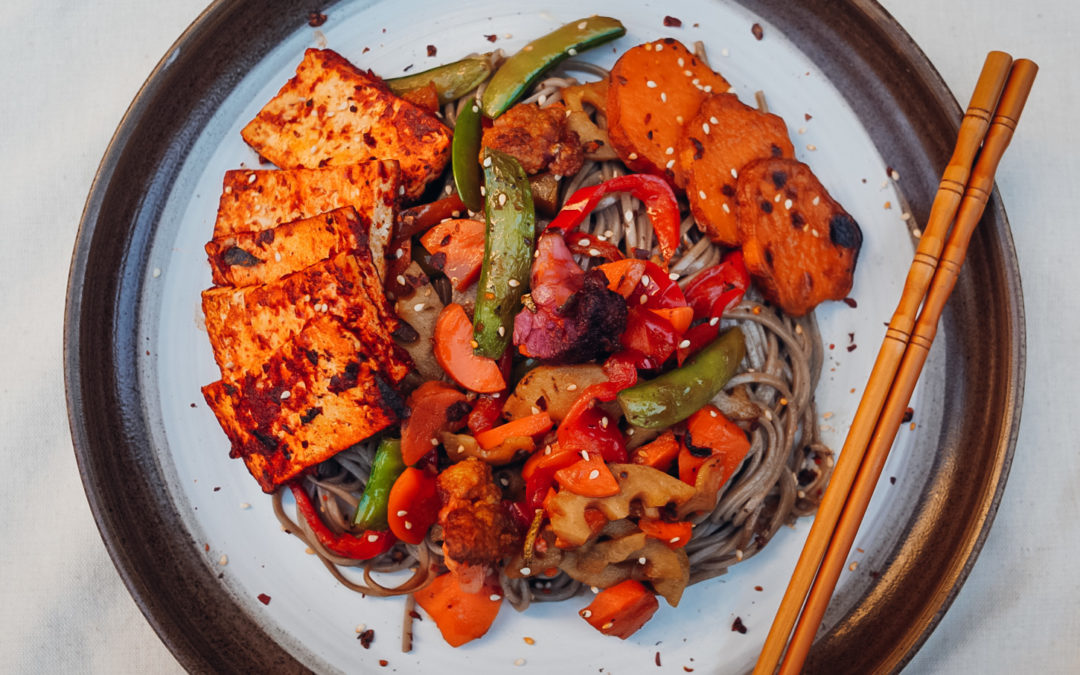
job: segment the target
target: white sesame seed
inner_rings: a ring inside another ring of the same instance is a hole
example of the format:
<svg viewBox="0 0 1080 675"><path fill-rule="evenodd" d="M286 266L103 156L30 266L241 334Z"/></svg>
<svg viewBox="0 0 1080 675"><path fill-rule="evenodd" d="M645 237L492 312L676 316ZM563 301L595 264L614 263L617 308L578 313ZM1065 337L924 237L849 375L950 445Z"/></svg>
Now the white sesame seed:
<svg viewBox="0 0 1080 675"><path fill-rule="evenodd" d="M566 386L567 391L574 391L578 388L577 384L572 383Z"/></svg>
<svg viewBox="0 0 1080 675"><path fill-rule="evenodd" d="M397 517L403 517L408 514L406 510L399 510L395 513Z"/></svg>
<svg viewBox="0 0 1080 675"><path fill-rule="evenodd" d="M921 236L921 230L917 228L916 228L912 230L912 235L916 238L920 238Z"/></svg>
<svg viewBox="0 0 1080 675"><path fill-rule="evenodd" d="M722 210L726 213L730 214L730 208L727 202L725 202L721 204L721 206Z"/></svg>
<svg viewBox="0 0 1080 675"><path fill-rule="evenodd" d="M597 257L601 256L601 251L595 248L589 248L588 252L590 256Z"/></svg>
<svg viewBox="0 0 1080 675"><path fill-rule="evenodd" d="M665 153L666 155L670 155L674 154L674 147L670 146L666 148Z"/></svg>
<svg viewBox="0 0 1080 675"><path fill-rule="evenodd" d="M635 160L638 158L638 154L634 152L630 152L632 153L629 153L628 158L631 160Z"/></svg>
<svg viewBox="0 0 1080 675"><path fill-rule="evenodd" d="M496 392L490 395L494 399L499 399L501 395L499 392Z"/></svg>
<svg viewBox="0 0 1080 675"><path fill-rule="evenodd" d="M797 131L797 133L801 135L806 133L806 127L800 127Z"/></svg>
<svg viewBox="0 0 1080 675"><path fill-rule="evenodd" d="M656 82L652 80L648 80L645 85L649 88L653 88L657 87L657 86Z"/></svg>
<svg viewBox="0 0 1080 675"><path fill-rule="evenodd" d="M703 123L702 126L702 130L704 134L708 135L710 132L710 125L707 123Z"/></svg>
<svg viewBox="0 0 1080 675"><path fill-rule="evenodd" d="M544 454L546 455L550 455L552 451L552 449L551 445L546 445L544 449Z"/></svg>
<svg viewBox="0 0 1080 675"><path fill-rule="evenodd" d="M812 205L816 206L820 204L820 196L815 196L812 201Z"/></svg>
<svg viewBox="0 0 1080 675"><path fill-rule="evenodd" d="M679 348L684 349L690 346L690 341L687 339L683 339L678 345Z"/></svg>
<svg viewBox="0 0 1080 675"><path fill-rule="evenodd" d="M668 274L668 278L673 281L677 281L680 277L679 273L672 272Z"/></svg>
<svg viewBox="0 0 1080 675"><path fill-rule="evenodd" d="M707 85L703 87L703 91L706 93L711 93L712 89L712 85Z"/></svg>
<svg viewBox="0 0 1080 675"><path fill-rule="evenodd" d="M433 437L429 439L432 446L437 446L439 445L439 441L437 438Z"/></svg>
<svg viewBox="0 0 1080 675"><path fill-rule="evenodd" d="M404 252L403 249L399 248L395 250L395 257L396 259L400 259L404 256Z"/></svg>
<svg viewBox="0 0 1080 675"><path fill-rule="evenodd" d="M280 398L281 400L285 400L291 397L291 392L287 390L281 393Z"/></svg>
<svg viewBox="0 0 1080 675"><path fill-rule="evenodd" d="M492 165L492 161L491 157L486 157L483 161L483 166L486 167L491 167Z"/></svg>
<svg viewBox="0 0 1080 675"><path fill-rule="evenodd" d="M718 324L719 320L719 318L718 317L714 317L710 319L709 324L710 326L714 326Z"/></svg>
<svg viewBox="0 0 1080 675"><path fill-rule="evenodd" d="M600 421L601 427L606 429L609 425L609 421L607 416L603 416Z"/></svg>
<svg viewBox="0 0 1080 675"><path fill-rule="evenodd" d="M737 560L740 561L743 559L744 555L743 551L740 549L736 549L735 554Z"/></svg>
<svg viewBox="0 0 1080 675"><path fill-rule="evenodd" d="M679 57L677 60L678 65L681 67L685 66L685 61L683 57Z"/></svg>
<svg viewBox="0 0 1080 675"><path fill-rule="evenodd" d="M786 199L784 203L784 205L785 209L790 210L793 204L792 200L790 199Z"/></svg>
<svg viewBox="0 0 1080 675"><path fill-rule="evenodd" d="M626 435L630 436L634 435L635 431L636 430L632 427L631 427L626 430Z"/></svg>
<svg viewBox="0 0 1080 675"><path fill-rule="evenodd" d="M725 47L721 49L721 55L726 57L730 55L729 49Z"/></svg>
<svg viewBox="0 0 1080 675"><path fill-rule="evenodd" d="M404 195L405 193L405 188L404 186L400 186L398 192L399 195Z"/></svg>
<svg viewBox="0 0 1080 675"><path fill-rule="evenodd" d="M589 477L590 480L594 480L599 477L600 473L598 469L595 469L590 472Z"/></svg>
<svg viewBox="0 0 1080 675"><path fill-rule="evenodd" d="M592 593L597 594L598 594L600 589L599 588L595 586L591 586L590 589Z"/></svg>
<svg viewBox="0 0 1080 675"><path fill-rule="evenodd" d="M220 557L218 562L220 566L226 566L228 563L228 559L227 555L223 555Z"/></svg>
<svg viewBox="0 0 1080 675"><path fill-rule="evenodd" d="M257 177L255 173L250 173L247 181L249 184L254 183Z"/></svg>
<svg viewBox="0 0 1080 675"><path fill-rule="evenodd" d="M647 296L644 294L642 294L639 299L639 303L641 304L645 304L648 300Z"/></svg>
<svg viewBox="0 0 1080 675"><path fill-rule="evenodd" d="M421 312L425 308L425 304L423 303L417 303L413 306L413 310L416 312Z"/></svg>
<svg viewBox="0 0 1080 675"><path fill-rule="evenodd" d="M481 197L482 196L486 196L486 191L485 186L481 185L480 188Z"/></svg>
<svg viewBox="0 0 1080 675"><path fill-rule="evenodd" d="M816 151L816 145L812 144L808 144L805 148L809 151Z"/></svg>
<svg viewBox="0 0 1080 675"><path fill-rule="evenodd" d="M251 508L251 504L246 502L244 502L240 504L240 508L244 510L246 510Z"/></svg>
<svg viewBox="0 0 1080 675"><path fill-rule="evenodd" d="M507 282L510 287L514 288L519 287L520 283L517 279L511 278Z"/></svg>
<svg viewBox="0 0 1080 675"><path fill-rule="evenodd" d="M501 600L501 596L495 593L492 593L488 598L492 601L497 601Z"/></svg>
<svg viewBox="0 0 1080 675"><path fill-rule="evenodd" d="M774 201L775 203L779 203L782 196L782 194L781 193L777 193L774 197Z"/></svg>
<svg viewBox="0 0 1080 675"><path fill-rule="evenodd" d="M506 336L505 335L506 331L505 326L500 325L497 330L498 333L500 337Z"/></svg>
<svg viewBox="0 0 1080 675"><path fill-rule="evenodd" d="M684 76L691 77L692 75L692 71L688 70L684 70L683 72Z"/></svg>
<svg viewBox="0 0 1080 675"><path fill-rule="evenodd" d="M571 48L567 50L568 55L571 56L576 56L578 53L576 49L575 48Z"/></svg>
<svg viewBox="0 0 1080 675"><path fill-rule="evenodd" d="M706 194L703 190L699 190L698 194L701 199L704 200L706 199Z"/></svg>
<svg viewBox="0 0 1080 675"><path fill-rule="evenodd" d="M665 103L667 102L667 97L665 92L661 92L660 97L661 101Z"/></svg>
<svg viewBox="0 0 1080 675"><path fill-rule="evenodd" d="M675 164L675 160L671 159L665 164L665 168L669 169L673 168Z"/></svg>
<svg viewBox="0 0 1080 675"><path fill-rule="evenodd" d="M643 556L638 558L638 563L642 565L644 565L647 563L647 559Z"/></svg>
<svg viewBox="0 0 1080 675"><path fill-rule="evenodd" d="M232 192L232 187L230 186L226 186L224 189L224 193L227 194L231 194Z"/></svg>
<svg viewBox="0 0 1080 675"><path fill-rule="evenodd" d="M584 618L590 618L592 614L591 610L585 609L580 611L580 615Z"/></svg>
<svg viewBox="0 0 1080 675"><path fill-rule="evenodd" d="M155 279L161 276L161 269L155 267L152 271L152 275Z"/></svg>
<svg viewBox="0 0 1080 675"><path fill-rule="evenodd" d="M663 50L663 44L659 43L658 42L655 46L655 50L658 52Z"/></svg>
<svg viewBox="0 0 1080 675"><path fill-rule="evenodd" d="M733 178L737 179L738 177L738 171L733 166L730 171L731 174Z"/></svg>
<svg viewBox="0 0 1080 675"><path fill-rule="evenodd" d="M709 412L711 417L714 418L716 418L718 414L716 410L710 410Z"/></svg>
<svg viewBox="0 0 1080 675"><path fill-rule="evenodd" d="M646 274L641 277L641 282L643 286L647 287L651 284L652 280L648 274Z"/></svg>
<svg viewBox="0 0 1080 675"><path fill-rule="evenodd" d="M369 542L374 543L378 541L379 537L377 534L369 534L367 538Z"/></svg>
<svg viewBox="0 0 1080 675"><path fill-rule="evenodd" d="M677 123L681 125L682 124L684 123L684 119L682 115L677 115L676 118Z"/></svg>
<svg viewBox="0 0 1080 675"><path fill-rule="evenodd" d="M577 28L580 30L584 30L587 26L587 21L581 21L581 22L577 24Z"/></svg>
<svg viewBox="0 0 1080 675"><path fill-rule="evenodd" d="M459 444L457 451L458 454L461 454L465 452L465 448L463 444Z"/></svg>
<svg viewBox="0 0 1080 675"><path fill-rule="evenodd" d="M533 415L538 414L541 412L538 406L531 406L531 411Z"/></svg>
<svg viewBox="0 0 1080 675"><path fill-rule="evenodd" d="M506 203L508 199L507 195L504 193L500 193L497 199L499 206L504 206Z"/></svg>
<svg viewBox="0 0 1080 675"><path fill-rule="evenodd" d="M908 212L903 212L901 215L901 219L905 221L907 221L911 219L912 215Z"/></svg>
<svg viewBox="0 0 1080 675"><path fill-rule="evenodd" d="M400 274L396 276L396 280L399 285L404 285L406 284L406 280L404 276Z"/></svg>
<svg viewBox="0 0 1080 675"><path fill-rule="evenodd" d="M890 176L894 181L899 181L900 179L900 175L895 169L891 171Z"/></svg>
<svg viewBox="0 0 1080 675"><path fill-rule="evenodd" d="M584 460L589 460L589 456L587 451L585 450L581 450L580 453Z"/></svg>
<svg viewBox="0 0 1080 675"><path fill-rule="evenodd" d="M670 543L674 544L679 542L681 538L677 536L669 539L669 543Z"/></svg>

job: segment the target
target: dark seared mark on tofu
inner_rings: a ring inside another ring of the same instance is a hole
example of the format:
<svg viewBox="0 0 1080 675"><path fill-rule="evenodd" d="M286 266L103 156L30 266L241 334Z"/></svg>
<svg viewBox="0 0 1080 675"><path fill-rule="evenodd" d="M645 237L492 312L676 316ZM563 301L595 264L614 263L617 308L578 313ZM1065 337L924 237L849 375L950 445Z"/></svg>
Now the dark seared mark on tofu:
<svg viewBox="0 0 1080 675"><path fill-rule="evenodd" d="M829 222L830 232L829 231L830 240L835 244L842 247L850 249L857 250L861 244L861 233L856 222L847 213L838 213L831 218Z"/></svg>
<svg viewBox="0 0 1080 675"><path fill-rule="evenodd" d="M224 263L231 266L252 267L256 266L262 263L263 261L240 247L234 246L226 250L222 255L222 259Z"/></svg>

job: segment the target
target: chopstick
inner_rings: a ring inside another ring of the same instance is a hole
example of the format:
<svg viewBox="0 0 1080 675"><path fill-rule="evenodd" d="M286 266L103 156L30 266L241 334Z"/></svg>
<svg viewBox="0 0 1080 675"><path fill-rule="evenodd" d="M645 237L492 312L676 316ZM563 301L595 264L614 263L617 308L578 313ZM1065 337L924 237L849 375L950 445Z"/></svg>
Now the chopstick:
<svg viewBox="0 0 1080 675"><path fill-rule="evenodd" d="M981 214L993 185L993 175L1011 135L1037 69L1031 61L1021 60L1011 72L1012 58L1002 52L989 53L961 126L954 152L943 176L897 307L887 331L834 472L754 671L755 675L773 674L826 552L831 549L830 566L839 558L841 567L866 506L848 511L841 529L836 529L854 483L867 502L876 480L868 480L873 468L861 470L867 451L874 453L868 464L879 472L911 393L903 394L907 382L913 388L935 331L938 318L953 285L972 232ZM812 603L808 600L796 642L788 649L787 672L801 667L834 586L823 579ZM973 172L969 169L993 119L995 132L990 134ZM914 330L918 331L917 349L922 355L905 357ZM935 304L925 303L923 321L914 318L930 287ZM947 247L943 242L958 208L961 216ZM935 280L943 247L948 258L941 281ZM883 411L895 417L896 424L879 424ZM895 379L902 384L886 406ZM1008 93L1000 97L1008 78ZM1009 107L998 105L999 96ZM841 533L833 546L834 532ZM907 368L897 380L900 367ZM965 191L970 176L972 185Z"/></svg>

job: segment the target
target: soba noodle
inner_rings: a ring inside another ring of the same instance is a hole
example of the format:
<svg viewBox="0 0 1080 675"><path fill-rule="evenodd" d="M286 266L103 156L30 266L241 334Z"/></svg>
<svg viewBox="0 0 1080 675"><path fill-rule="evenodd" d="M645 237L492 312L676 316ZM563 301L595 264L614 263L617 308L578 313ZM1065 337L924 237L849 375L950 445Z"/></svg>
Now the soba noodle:
<svg viewBox="0 0 1080 675"><path fill-rule="evenodd" d="M751 448L741 468L725 486L713 511L699 516L685 550L689 558L692 584L723 574L731 566L758 553L781 526L814 512L832 469L832 453L819 438L813 396L823 362L822 343L813 314L796 319L764 304L752 288L740 305L724 314L723 325L738 325L746 336L747 354L739 372L713 402L726 414L742 421L750 428ZM388 552L368 562L338 557L321 546L302 518L293 519L283 510L282 489L273 495L274 511L285 529L305 542L338 581L351 590L374 596L407 595L425 586L442 561L441 528L436 524L421 545L398 543ZM303 479L329 528L337 533L347 531L369 471L377 442L370 440L336 455ZM583 221L579 229L622 248L629 256L637 249L654 251L656 241L647 215L636 199L624 194L609 199ZM518 611L537 601L560 601L581 593L586 586L561 572L552 578L500 578L504 596ZM683 288L697 272L719 262L723 252L699 231L691 215L682 220L680 249L668 267ZM579 83L568 74L580 71L603 79L608 71L588 63L572 60L563 63L557 74L540 82L525 101L547 106L561 100L562 88ZM561 181L560 196L563 201L575 191L625 173L622 163L586 161L580 172ZM461 106L472 103L473 95L446 105L441 115L452 128ZM407 579L389 587L375 580L375 573L411 572ZM363 567L362 582L343 572L342 567ZM507 485L513 480L512 471L496 470L496 479ZM411 644L408 608L403 631L403 648ZM603 129L606 120L599 114L594 122ZM631 447L648 439L631 439ZM586 268L590 259L578 258Z"/></svg>

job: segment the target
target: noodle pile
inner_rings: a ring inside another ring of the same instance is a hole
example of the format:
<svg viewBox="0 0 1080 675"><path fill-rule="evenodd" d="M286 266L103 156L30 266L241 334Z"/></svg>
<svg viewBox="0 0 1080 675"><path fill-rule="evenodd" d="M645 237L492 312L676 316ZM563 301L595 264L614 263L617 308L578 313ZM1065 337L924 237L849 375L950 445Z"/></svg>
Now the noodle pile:
<svg viewBox="0 0 1080 675"><path fill-rule="evenodd" d="M747 355L739 372L713 402L723 413L750 429L751 448L741 468L723 489L714 511L699 517L685 550L690 561L691 585L722 574L732 565L758 553L780 527L815 511L832 469L832 453L819 438L813 396L823 363L823 348L813 313L796 319L764 304L752 288L740 305L724 314L723 326L738 325L746 337ZM286 530L303 540L341 584L357 592L377 596L411 594L436 575L442 561L441 528L436 524L419 546L398 542L390 551L368 562L337 557L320 545L302 517L295 520L284 512L281 488L273 496L274 511ZM336 532L347 531L369 473L377 442L371 439L336 455L303 479L329 528ZM579 229L632 253L635 248L653 252L656 241L647 215L637 200L623 193L610 198L588 216ZM696 272L718 263L724 251L699 232L692 216L687 215L681 223L681 245L668 268L683 288ZM561 601L582 592L586 587L562 572L552 578L500 579L505 598L520 611L533 601ZM573 60L563 63L559 75L540 82L526 101L548 106L560 100L561 88L579 83L564 73L577 70L605 79L608 71L591 64ZM587 162L577 174L560 182L560 197L563 202L575 191L627 172L619 161ZM443 118L452 127L460 109L474 99L472 95L444 107ZM496 467L495 478L504 487L522 481L516 470ZM380 584L375 573L412 573L392 587ZM363 567L362 582L342 572L342 567ZM630 449L644 443L652 436L641 433L628 438ZM410 634L406 609L405 645ZM593 120L603 129L605 121L602 115ZM578 258L586 269L591 261Z"/></svg>

